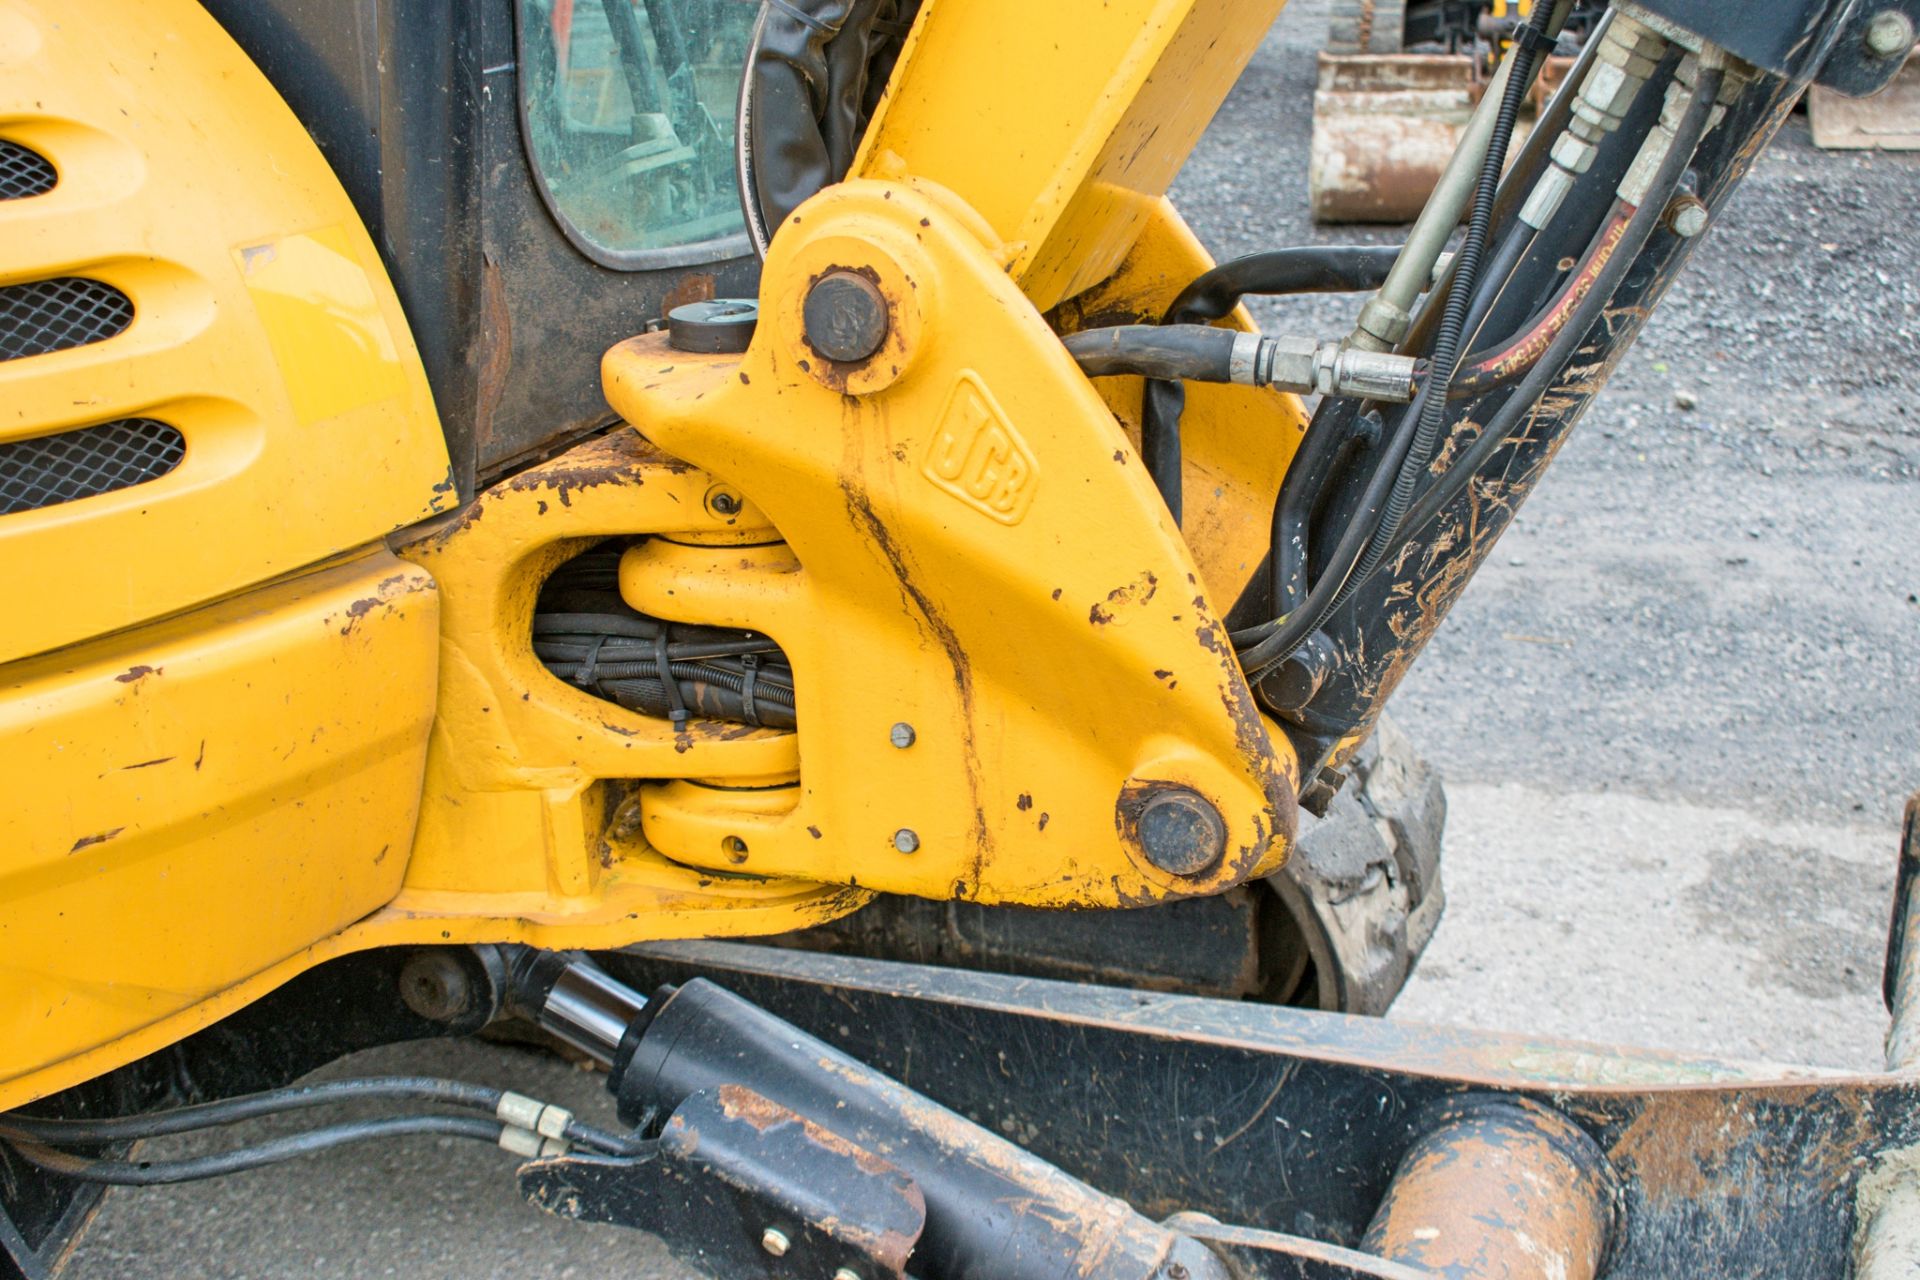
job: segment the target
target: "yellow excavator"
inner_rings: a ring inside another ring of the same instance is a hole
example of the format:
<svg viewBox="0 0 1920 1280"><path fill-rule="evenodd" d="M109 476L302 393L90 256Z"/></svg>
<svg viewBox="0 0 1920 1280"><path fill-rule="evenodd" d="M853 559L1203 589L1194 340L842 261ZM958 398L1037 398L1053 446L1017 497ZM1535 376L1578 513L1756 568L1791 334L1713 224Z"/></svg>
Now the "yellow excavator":
<svg viewBox="0 0 1920 1280"><path fill-rule="evenodd" d="M1264 1277L1910 1276L1920 1264L1920 1092L1906 1075L1847 1077L1379 1022L1442 911L1439 786L1382 709L1748 167L1810 84L1857 96L1885 84L1912 48L1920 0L1617 0L1600 13L1523 141L1514 127L1578 6L1538 0L1499 33L1504 52L1401 245L1283 247L1215 264L1165 194L1282 0L0 0L0 576L12 599L0 635L0 1278L53 1275L105 1189L223 1177L327 1148L419 1132L498 1144L528 1200L559 1216L646 1229L713 1276L859 1280L1257 1280ZM299 1080L358 1048L520 1025L605 1068L617 1129L522 1093L421 1076ZM1909 906L1920 847L1910 817L1887 960L1895 1068L1920 1058ZM1260 334L1243 297L1352 293L1344 332ZM284 1136L181 1158L147 1158L139 1144L267 1114L300 1119Z"/></svg>

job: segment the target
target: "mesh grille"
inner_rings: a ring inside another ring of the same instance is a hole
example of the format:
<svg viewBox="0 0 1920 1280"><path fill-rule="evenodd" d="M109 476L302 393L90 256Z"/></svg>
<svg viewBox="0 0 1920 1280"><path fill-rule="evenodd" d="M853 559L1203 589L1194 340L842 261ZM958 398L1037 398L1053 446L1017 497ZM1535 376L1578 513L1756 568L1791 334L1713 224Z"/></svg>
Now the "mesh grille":
<svg viewBox="0 0 1920 1280"><path fill-rule="evenodd" d="M133 305L124 293L102 282L76 277L64 277L0 288L0 361L53 352L104 340L124 331L133 317Z"/></svg>
<svg viewBox="0 0 1920 1280"><path fill-rule="evenodd" d="M0 516L37 509L130 487L160 477L175 468L185 455L185 439L172 425L149 418L131 418L33 439L0 444Z"/></svg>
<svg viewBox="0 0 1920 1280"><path fill-rule="evenodd" d="M0 138L0 200L18 199L42 194L54 187L57 177L56 172L50 162L37 153L21 145Z"/></svg>

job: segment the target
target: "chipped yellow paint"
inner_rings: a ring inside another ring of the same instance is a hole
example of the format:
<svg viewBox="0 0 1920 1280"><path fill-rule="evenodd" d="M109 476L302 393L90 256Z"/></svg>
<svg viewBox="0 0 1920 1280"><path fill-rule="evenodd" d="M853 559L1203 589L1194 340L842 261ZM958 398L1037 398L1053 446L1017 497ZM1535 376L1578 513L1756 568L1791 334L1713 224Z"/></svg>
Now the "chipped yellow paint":
<svg viewBox="0 0 1920 1280"><path fill-rule="evenodd" d="M518 941L548 947L610 947L647 939L782 932L852 911L876 889L1047 905L1126 905L1214 891L1275 869L1291 845L1296 761L1255 709L1218 619L1258 560L1272 495L1302 426L1293 399L1231 387L1196 390L1187 412L1189 529L1174 528L1127 435L1138 382L1092 386L1066 358L1040 308L1158 308L1208 261L1161 196L1281 0L1115 0L1099 7L929 3L851 181L818 196L777 236L763 276L761 332L745 357L670 354L659 336L634 338L606 355L606 393L634 428L617 428L394 537L394 555L365 545L451 505L444 450L404 320L363 228L293 116L197 4L69 0L56 30L44 0L0 0L0 121L62 167L57 191L0 209L0 280L28 279L62 262L126 290L141 316L117 339L0 368L0 440L150 411L188 435L187 462L150 486L0 522L0 564L21 593L71 602L1 622L0 755L19 777L78 787L84 806L37 806L0 868L1 974L28 998L0 1005L0 1110L84 1079L175 1041L327 958L382 945ZM795 663L801 729L789 733L696 722L682 731L571 689L534 658L528 628L541 581L599 538L643 536L622 562L622 592L665 618L767 630ZM1128 838L1130 797L1152 782L1191 787L1218 806L1230 834L1221 864L1184 880L1152 867ZM870 271L892 307L885 347L861 366L821 362L800 331L806 285L833 266ZM235 752L161 793L180 766L174 739L195 731ZM25 756L67 732L71 778ZM749 500L725 518L702 501L722 481ZM981 67L1031 92L981 92ZM896 721L916 726L911 749L888 742Z"/></svg>
<svg viewBox="0 0 1920 1280"><path fill-rule="evenodd" d="M667 860L640 836L637 797L616 808L610 779L700 778L752 785L792 778L799 766L796 734L699 720L677 735L669 722L626 710L556 679L534 656L529 638L539 585L558 564L600 538L646 533L672 539L716 571L766 564L770 529L751 505L729 517L709 510L703 500L715 477L663 454L630 429L621 429L499 483L400 552L436 575L443 599L439 710L429 754L420 828L404 884L387 917L448 938L533 941L552 946L612 946L649 939L777 932L832 918L864 903L870 895L797 878L755 880L721 876Z"/></svg>
<svg viewBox="0 0 1920 1280"><path fill-rule="evenodd" d="M431 712L437 604L432 577L382 549L171 620L0 668L0 767L15 795L0 817L0 1110L135 1056L143 1029L159 1027L384 906L399 888L412 837Z"/></svg>
<svg viewBox="0 0 1920 1280"><path fill-rule="evenodd" d="M1266 731L1228 645L1212 595L1121 427L952 197L929 184L850 181L816 196L774 240L763 274L761 328L745 357L693 357L650 335L616 346L603 364L609 403L671 453L704 465L746 495L791 548L793 562L714 568L709 550L656 539L626 553L621 590L638 609L684 621L762 629L780 643L795 668L800 768L797 789L770 810L764 798L683 781L641 792L647 839L682 863L934 896L1047 905L1127 905L1219 890L1277 867L1293 835L1293 759ZM1122 833L1122 793L1155 782L1191 787L1214 802L1229 829L1225 859L1188 880L1154 868ZM810 282L838 267L875 280L906 336L863 365L833 366L806 344L800 306ZM911 749L888 744L894 722L915 726Z"/></svg>

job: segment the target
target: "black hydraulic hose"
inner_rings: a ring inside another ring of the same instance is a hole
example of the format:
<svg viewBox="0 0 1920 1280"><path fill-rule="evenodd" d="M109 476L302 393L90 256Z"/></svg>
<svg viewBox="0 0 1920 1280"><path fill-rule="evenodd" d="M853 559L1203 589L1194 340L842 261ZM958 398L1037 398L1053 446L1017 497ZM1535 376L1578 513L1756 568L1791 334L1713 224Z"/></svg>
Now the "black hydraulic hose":
<svg viewBox="0 0 1920 1280"><path fill-rule="evenodd" d="M1696 84L1692 101L1676 129L1674 141L1650 185L1649 194L1628 222L1617 246L1576 310L1519 386L1439 480L1407 513L1391 549L1396 549L1454 500L1522 423L1599 320L1622 280L1659 224L1667 204L1681 182L1707 126L1723 75L1718 69L1704 69Z"/></svg>
<svg viewBox="0 0 1920 1280"><path fill-rule="evenodd" d="M1203 273L1181 291L1163 317L1162 324L1206 323L1226 317L1245 295L1285 295L1309 293L1360 292L1380 287L1399 252L1399 245L1299 246L1255 253L1229 260Z"/></svg>
<svg viewBox="0 0 1920 1280"><path fill-rule="evenodd" d="M614 614L585 613L535 612L531 632L536 636L569 635L606 635L651 640L660 633L661 624L654 619Z"/></svg>
<svg viewBox="0 0 1920 1280"><path fill-rule="evenodd" d="M1392 435L1328 561L1328 566L1296 611L1257 626L1230 633L1230 638L1249 681L1255 681L1319 627L1317 621L1310 627L1305 624L1320 615L1345 575L1336 571L1339 565L1352 566L1364 553L1372 530L1410 447L1414 433L1402 421L1402 427ZM1410 413L1417 415L1428 392L1423 388L1417 396Z"/></svg>
<svg viewBox="0 0 1920 1280"><path fill-rule="evenodd" d="M1521 378L1539 359L1575 312L1617 250L1634 209L1623 201L1617 201L1581 259L1581 263L1557 295L1516 329L1497 349L1476 351L1461 359L1449 391L1449 399L1472 399Z"/></svg>
<svg viewBox="0 0 1920 1280"><path fill-rule="evenodd" d="M274 1114L357 1101L407 1101L456 1106L492 1112L505 1094L503 1090L437 1077L384 1076L295 1085L248 1095L141 1114L94 1118L51 1118L8 1113L0 1116L0 1135L60 1144L103 1144L175 1134Z"/></svg>
<svg viewBox="0 0 1920 1280"><path fill-rule="evenodd" d="M692 664L670 663L671 672L679 680L692 683L706 683L738 693L744 693L745 678L742 671ZM623 662L595 665L594 672L599 678L607 680L650 680L660 684L659 673L653 663ZM756 679L756 686L768 699L792 707L794 687L762 668ZM578 675L585 664L554 664L551 668L556 676L567 678Z"/></svg>
<svg viewBox="0 0 1920 1280"><path fill-rule="evenodd" d="M1518 267L1533 245L1538 233L1532 226L1516 221L1502 240L1483 273L1483 285L1477 292L1469 309L1463 331L1463 345L1472 352L1486 318ZM1462 359L1461 364L1470 367L1476 360L1471 354Z"/></svg>
<svg viewBox="0 0 1920 1280"><path fill-rule="evenodd" d="M1355 429L1361 405L1357 400L1337 399L1317 413L1288 468L1290 483L1283 484L1273 510L1269 564L1271 616L1284 616L1298 607L1306 591L1308 525L1316 498L1362 436Z"/></svg>
<svg viewBox="0 0 1920 1280"><path fill-rule="evenodd" d="M1398 246L1304 246L1255 253L1232 259L1203 273L1181 291L1162 318L1163 325L1207 323L1226 317L1246 295L1281 296L1308 293L1361 292L1380 287L1399 252ZM1180 420L1184 407L1184 389L1177 380L1148 379L1143 392L1141 455L1177 524L1182 515Z"/></svg>
<svg viewBox="0 0 1920 1280"><path fill-rule="evenodd" d="M1523 144L1510 162L1494 208L1496 225L1506 225L1528 196L1547 165L1552 146L1572 121L1572 103L1579 98L1579 89L1596 62L1605 32L1612 26L1616 11L1609 5L1584 40L1577 58L1561 79L1559 87L1546 102ZM1440 306L1422 307L1413 317L1412 324L1399 349L1405 351L1425 350L1438 323ZM1549 33L1559 33L1550 19ZM1443 278L1441 290L1449 283ZM1555 223L1565 217L1564 210Z"/></svg>
<svg viewBox="0 0 1920 1280"><path fill-rule="evenodd" d="M1456 256L1455 284L1449 291L1429 361L1431 390L1424 398L1409 456L1402 465L1365 557L1342 586L1325 612L1337 610L1381 562L1410 505L1446 423L1448 392L1459 364L1460 346L1491 228L1493 208L1511 136L1520 108L1531 85L1531 72L1538 51L1524 27L1519 35L1512 66L1492 130L1472 204L1468 227ZM1544 21L1548 15L1544 9L1536 9L1533 14Z"/></svg>
<svg viewBox="0 0 1920 1280"><path fill-rule="evenodd" d="M1131 374L1160 379L1189 379L1224 383L1231 379L1231 356L1239 332L1200 325L1129 325L1087 330L1067 335L1062 343L1089 378Z"/></svg>
<svg viewBox="0 0 1920 1280"><path fill-rule="evenodd" d="M654 661L657 656L655 645L600 637L586 632L542 636L534 642L535 654L548 662L583 661L594 654L604 661ZM722 642L675 643L668 646L668 657L674 661L698 661L755 655L780 656L780 650L767 640L736 639Z"/></svg>
<svg viewBox="0 0 1920 1280"><path fill-rule="evenodd" d="M446 1078L411 1076L379 1076L289 1086L238 1097L132 1115L108 1117L38 1117L14 1113L0 1114L0 1137L43 1144L102 1145L160 1137L236 1123L258 1117L353 1102L400 1101L459 1107L494 1114L506 1090ZM572 1141L620 1155L635 1149L635 1141L578 1121L570 1121L562 1134Z"/></svg>
<svg viewBox="0 0 1920 1280"><path fill-rule="evenodd" d="M1446 390L1458 361L1460 339L1475 289L1507 149L1519 109L1530 87L1537 47L1523 32L1495 119L1475 193L1467 232L1457 253L1442 319L1430 359L1430 370L1410 414L1415 428L1398 434L1405 445L1375 473L1326 570L1299 608L1275 620L1279 624L1241 653L1241 662L1249 680L1256 680L1284 660L1331 616L1379 565L1407 511L1444 425L1447 408ZM1372 529L1355 561L1355 532ZM1384 477L1392 478L1383 499L1377 499ZM1549 18L1545 9L1534 10L1536 19ZM1369 515L1378 500L1378 518Z"/></svg>
<svg viewBox="0 0 1920 1280"><path fill-rule="evenodd" d="M149 1161L92 1158L56 1150L32 1141L13 1139L12 1144L28 1161L51 1172L78 1180L125 1186L148 1186L200 1180L258 1168L372 1138L421 1134L433 1134L497 1143L505 1126L500 1121L470 1116L418 1115L384 1117L332 1125L221 1153L175 1160Z"/></svg>

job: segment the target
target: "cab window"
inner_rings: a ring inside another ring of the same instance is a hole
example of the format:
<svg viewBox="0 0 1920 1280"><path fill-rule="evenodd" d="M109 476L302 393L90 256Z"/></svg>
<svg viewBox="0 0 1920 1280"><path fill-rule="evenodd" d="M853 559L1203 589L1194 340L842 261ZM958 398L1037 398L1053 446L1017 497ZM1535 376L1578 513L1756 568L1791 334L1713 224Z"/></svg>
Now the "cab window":
<svg viewBox="0 0 1920 1280"><path fill-rule="evenodd" d="M758 6L743 0L518 0L523 124L537 179L551 210L578 246L609 266L643 266L662 251L726 240L744 232L734 169L733 133L739 83Z"/></svg>

